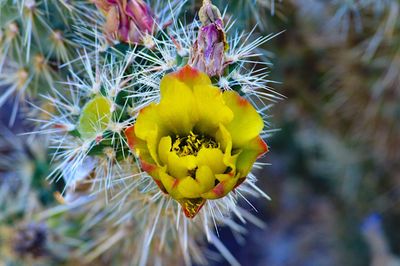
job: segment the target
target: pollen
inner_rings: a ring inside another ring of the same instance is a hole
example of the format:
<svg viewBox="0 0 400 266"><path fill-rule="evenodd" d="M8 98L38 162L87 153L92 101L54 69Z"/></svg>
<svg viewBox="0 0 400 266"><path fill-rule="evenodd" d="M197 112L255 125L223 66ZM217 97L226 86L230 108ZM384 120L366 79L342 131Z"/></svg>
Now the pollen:
<svg viewBox="0 0 400 266"><path fill-rule="evenodd" d="M219 148L220 144L215 141L216 140L212 138L205 135L196 134L191 131L190 131L189 135L184 137L177 135L170 151L174 151L177 155L181 157L189 155L197 155L201 148Z"/></svg>

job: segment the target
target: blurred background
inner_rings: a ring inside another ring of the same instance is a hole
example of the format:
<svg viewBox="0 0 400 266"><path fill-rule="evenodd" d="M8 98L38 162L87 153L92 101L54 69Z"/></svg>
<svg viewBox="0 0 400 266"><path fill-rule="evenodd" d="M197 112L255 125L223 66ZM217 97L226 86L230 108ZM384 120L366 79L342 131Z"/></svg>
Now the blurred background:
<svg viewBox="0 0 400 266"><path fill-rule="evenodd" d="M257 22L261 27L260 34L286 30L264 47L274 54L270 59L273 65L270 75L271 79L282 83L273 87L288 98L277 103L271 111L271 123L273 128L279 129L269 140L270 151L264 160L271 164L258 174L260 187L272 197L270 202L256 202L257 213L267 224L265 229L252 229L244 247L234 246L243 265L372 265L377 266L400 265L400 151L400 22L398 1L351 1L285 0L275 5L275 15L271 17L268 9L259 16L252 15L250 25ZM243 203L249 211L255 212L250 206ZM259 0L258 9L265 2Z"/></svg>
<svg viewBox="0 0 400 266"><path fill-rule="evenodd" d="M221 239L243 265L299 266L350 265L394 266L400 263L400 128L400 3L396 0L284 0L280 1L258 0L236 0L232 1L213 1L222 9L227 3L226 18L237 19L235 26L238 30L251 30L255 24L255 36L283 32L263 46L271 63L270 78L272 87L287 98L276 103L270 112L270 126L276 130L267 141L270 151L263 160L270 165L257 173L259 187L272 197L272 201L250 199L255 208L243 201L241 206L265 222L265 228L249 225L246 237L240 241L226 228L219 228ZM7 125L13 104L9 102L2 106L0 113L1 119L0 206L4 212L7 201L13 201L12 208L7 207L7 219L0 224L0 257L15 251L21 257L28 253L38 256L46 250L40 250L45 228L33 224L21 229L17 228L18 220L29 220L29 215L54 203L53 195L58 186L47 184L44 178L48 173L50 159L43 148L25 144L29 137L14 135L30 130L21 113L12 127ZM23 239L28 233L31 243L6 242L7 235L20 235ZM194 4L187 7L189 14L197 8ZM52 232L60 238L61 232ZM216 265L226 265L219 261Z"/></svg>

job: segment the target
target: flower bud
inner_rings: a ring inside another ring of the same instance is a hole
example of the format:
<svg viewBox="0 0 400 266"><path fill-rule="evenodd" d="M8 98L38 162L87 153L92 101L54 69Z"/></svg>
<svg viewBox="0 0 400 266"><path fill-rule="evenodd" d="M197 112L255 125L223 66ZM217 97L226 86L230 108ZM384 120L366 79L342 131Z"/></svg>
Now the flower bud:
<svg viewBox="0 0 400 266"><path fill-rule="evenodd" d="M106 23L104 27L105 34L109 40L117 40L128 43L143 44L143 40L147 34L152 35L154 31L155 21L154 15L149 6L142 0L94 0L94 2L99 9L106 15Z"/></svg>
<svg viewBox="0 0 400 266"><path fill-rule="evenodd" d="M225 52L228 47L222 19L220 12L217 7L211 4L210 1L204 1L199 13L200 21L202 22L202 26L199 31L197 39L192 47L189 64L211 76L221 76L225 66Z"/></svg>
<svg viewBox="0 0 400 266"><path fill-rule="evenodd" d="M204 0L206 1L203 1L203 5L200 9L199 12L199 16L200 20L203 25L208 25L217 21L218 20L222 20L222 17L220 12L218 8L210 3L212 2L208 0Z"/></svg>

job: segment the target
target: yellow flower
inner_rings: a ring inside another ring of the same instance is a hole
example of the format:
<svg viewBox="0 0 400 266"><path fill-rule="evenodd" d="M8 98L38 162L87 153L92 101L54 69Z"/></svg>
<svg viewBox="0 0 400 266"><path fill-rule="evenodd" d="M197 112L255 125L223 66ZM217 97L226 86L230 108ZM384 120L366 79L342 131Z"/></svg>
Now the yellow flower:
<svg viewBox="0 0 400 266"><path fill-rule="evenodd" d="M245 180L257 158L268 151L266 143L261 139L259 135L264 125L261 117L250 103L233 91L222 91L213 85L207 75L189 66L185 66L180 71L166 75L161 82L161 100L159 104L153 103L141 110L134 126L126 129L125 133L130 147L140 159L142 169L151 176L163 192L167 193L180 203L187 217L192 218L197 214L207 199L217 199L223 197L233 190Z"/></svg>

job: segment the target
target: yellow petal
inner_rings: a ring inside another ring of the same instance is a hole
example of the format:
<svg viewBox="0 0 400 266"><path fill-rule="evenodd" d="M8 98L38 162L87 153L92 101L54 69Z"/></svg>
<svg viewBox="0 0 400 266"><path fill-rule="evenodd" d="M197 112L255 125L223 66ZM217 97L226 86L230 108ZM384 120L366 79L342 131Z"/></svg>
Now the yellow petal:
<svg viewBox="0 0 400 266"><path fill-rule="evenodd" d="M215 175L215 178L220 182L221 182L234 178L234 172L232 172L228 174L219 174Z"/></svg>
<svg viewBox="0 0 400 266"><path fill-rule="evenodd" d="M134 129L134 133L137 138L143 140L147 142L147 146L148 152L151 156L154 162L160 165L158 157L158 144L160 140L161 136L167 135L167 132L161 121L158 110L158 106L153 103L148 106L142 109L141 110L137 118ZM142 154L145 151L141 150Z"/></svg>
<svg viewBox="0 0 400 266"><path fill-rule="evenodd" d="M231 135L234 148L242 147L247 142L258 136L263 128L264 124L262 119L255 109L247 100L243 98L233 91L226 91L223 95L225 102L234 113L234 118L230 123L226 125L227 130L229 131Z"/></svg>
<svg viewBox="0 0 400 266"><path fill-rule="evenodd" d="M200 166L207 166L211 169L214 174L221 174L225 172L228 166L224 164L223 158L224 156L221 150L217 148L201 148L197 156L197 165Z"/></svg>
<svg viewBox="0 0 400 266"><path fill-rule="evenodd" d="M229 132L223 124L220 124L219 127L218 131L216 133L216 141L221 145L221 149L224 150L224 153L231 153L232 145L232 138Z"/></svg>
<svg viewBox="0 0 400 266"><path fill-rule="evenodd" d="M178 191L186 198L199 198L202 191L200 186L198 182L190 176L188 176L180 180L177 186L178 187Z"/></svg>
<svg viewBox="0 0 400 266"><path fill-rule="evenodd" d="M240 173L240 177L246 177L247 175L251 170L254 163L257 159L259 157L268 151L268 147L266 143L259 137L256 137L246 144L239 155L236 165L237 169L238 170L236 171Z"/></svg>
<svg viewBox="0 0 400 266"><path fill-rule="evenodd" d="M237 178L231 178L219 183L215 188L210 191L206 193L203 193L201 196L206 199L216 199L221 198L225 196L230 192L232 191L236 184L238 180Z"/></svg>
<svg viewBox="0 0 400 266"><path fill-rule="evenodd" d="M125 129L125 132L124 132L127 139L128 145L132 151L135 151L137 147L139 139L136 136L135 131L135 127L134 125ZM143 145L143 142L142 143Z"/></svg>
<svg viewBox="0 0 400 266"><path fill-rule="evenodd" d="M163 126L163 123L160 117L157 104L151 103L151 104L144 108L140 110L140 111L135 123L135 133L137 137L143 140L147 138L148 133L157 129L161 136L167 135Z"/></svg>
<svg viewBox="0 0 400 266"><path fill-rule="evenodd" d="M138 138L137 137L135 133L135 126L130 126L132 127L128 127L125 131L125 135L127 139L128 144L130 148L141 160L146 162L149 164L153 164L155 165L156 163L152 158L149 151L146 141L142 140Z"/></svg>
<svg viewBox="0 0 400 266"><path fill-rule="evenodd" d="M160 166L162 164L160 164L157 151L159 139L158 132L158 130L156 126L155 130L151 131L148 132L146 139L147 147L150 155L153 160L156 164Z"/></svg>
<svg viewBox="0 0 400 266"><path fill-rule="evenodd" d="M177 186L180 181L177 179L169 175L163 171L160 171L159 175L161 183L165 188L168 193L175 199L179 199L183 198L183 195L178 191Z"/></svg>
<svg viewBox="0 0 400 266"><path fill-rule="evenodd" d="M159 106L159 113L163 122L169 130L171 132L178 135L187 135L192 130L198 119L198 116L196 110L196 101L193 95L193 91L184 83L171 74L165 76L162 80L160 85L161 95L161 100Z"/></svg>
<svg viewBox="0 0 400 266"><path fill-rule="evenodd" d="M135 127L131 126L125 130L125 134L128 142L129 147L133 150L140 159L140 163L142 170L146 172L150 175L160 188L164 192L166 192L165 186L161 183L159 173L166 170L158 166L151 156L148 148L148 144L144 141L136 137L135 132Z"/></svg>
<svg viewBox="0 0 400 266"><path fill-rule="evenodd" d="M223 161L226 166L230 167L232 171L236 172L236 166L235 166L238 155L236 154L232 156L232 139L230 134L225 127L221 124L220 123L219 128L219 129L216 134L216 139L219 144L220 142L221 148L224 152L224 154Z"/></svg>
<svg viewBox="0 0 400 266"><path fill-rule="evenodd" d="M178 71L167 75L177 79L186 84L189 88L193 88L195 85L200 86L205 86L213 84L208 76L208 75L188 65L187 65L183 67Z"/></svg>
<svg viewBox="0 0 400 266"><path fill-rule="evenodd" d="M196 179L199 184L201 188L201 192L203 193L208 191L212 189L214 187L215 183L215 178L213 173L211 169L207 166L200 166L196 172Z"/></svg>
<svg viewBox="0 0 400 266"><path fill-rule="evenodd" d="M226 106L223 99L221 90L215 86L209 85L208 86L202 85L195 85L193 89L194 96L197 102L197 111L199 115L199 121L195 128L199 131L210 135L214 134L215 130L218 128L220 123L225 124L229 123L233 118L233 113L228 106Z"/></svg>
<svg viewBox="0 0 400 266"><path fill-rule="evenodd" d="M185 177L189 175L189 170L192 170L196 168L196 157L192 155L191 155L180 157L173 152L169 152L168 157L168 173L174 177L180 179Z"/></svg>
<svg viewBox="0 0 400 266"><path fill-rule="evenodd" d="M168 137L162 137L159 143L158 148L158 154L160 161L161 164L163 165L167 165L168 163L168 154L170 153L172 144L172 140L170 136L166 136Z"/></svg>

